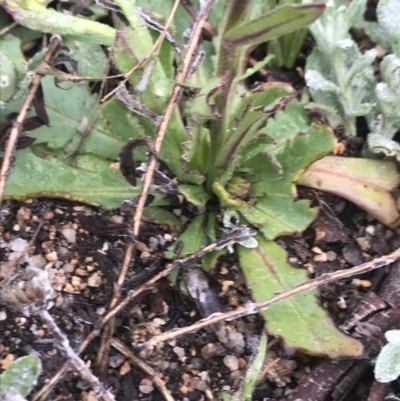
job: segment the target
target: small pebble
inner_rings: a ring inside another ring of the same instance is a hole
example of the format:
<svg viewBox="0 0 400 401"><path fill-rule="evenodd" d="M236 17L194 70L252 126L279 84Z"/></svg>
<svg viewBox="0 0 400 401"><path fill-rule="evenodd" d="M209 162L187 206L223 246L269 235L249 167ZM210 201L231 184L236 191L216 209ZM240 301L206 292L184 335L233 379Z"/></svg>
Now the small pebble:
<svg viewBox="0 0 400 401"><path fill-rule="evenodd" d="M76 230L73 230L75 229L68 227L66 227L60 230L62 235L69 244L75 244L76 242Z"/></svg>
<svg viewBox="0 0 400 401"><path fill-rule="evenodd" d="M139 390L144 394L148 394L154 391L154 386L153 386L151 381L147 379L143 379L141 382L141 384L139 386Z"/></svg>
<svg viewBox="0 0 400 401"><path fill-rule="evenodd" d="M322 254L318 254L313 257L313 260L317 262L325 262L329 259L328 258L326 253L320 253Z"/></svg>
<svg viewBox="0 0 400 401"><path fill-rule="evenodd" d="M45 258L49 261L56 261L58 260L58 256L56 251L52 251L54 252L51 252L45 255Z"/></svg>
<svg viewBox="0 0 400 401"><path fill-rule="evenodd" d="M372 225L370 225L366 227L366 232L371 235L374 235L375 233L375 227Z"/></svg>
<svg viewBox="0 0 400 401"><path fill-rule="evenodd" d="M118 353L114 355L111 355L109 358L109 366L115 369L115 368L119 367L124 363L125 359L126 358L122 355Z"/></svg>
<svg viewBox="0 0 400 401"><path fill-rule="evenodd" d="M110 218L110 222L116 224L122 224L124 223L124 219L123 216L118 215L114 215Z"/></svg>
<svg viewBox="0 0 400 401"><path fill-rule="evenodd" d="M89 287L99 287L101 284L102 279L101 278L96 271L95 273L90 276L87 283Z"/></svg>
<svg viewBox="0 0 400 401"><path fill-rule="evenodd" d="M201 354L203 358L207 360L219 355L223 355L226 351L225 347L221 345L223 344L217 343L210 343L206 345L201 349Z"/></svg>
<svg viewBox="0 0 400 401"><path fill-rule="evenodd" d="M73 276L71 280L71 284L75 287L79 287L81 283L81 278L77 276Z"/></svg>
<svg viewBox="0 0 400 401"><path fill-rule="evenodd" d="M328 261L333 261L337 259L337 255L336 253L332 251L328 251L326 254Z"/></svg>
<svg viewBox="0 0 400 401"><path fill-rule="evenodd" d="M6 319L7 318L7 314L6 311L0 311L0 321L2 321Z"/></svg>
<svg viewBox="0 0 400 401"><path fill-rule="evenodd" d="M27 251L29 244L27 241L21 238L17 238L13 240L12 240L9 245L11 250L17 252L23 252Z"/></svg>
<svg viewBox="0 0 400 401"><path fill-rule="evenodd" d="M239 369L239 362L236 356L232 355L227 355L223 358L223 362L226 367L231 371L235 371Z"/></svg>
<svg viewBox="0 0 400 401"><path fill-rule="evenodd" d="M30 257L30 260L32 264L39 268L44 268L47 263L46 259L41 255L37 254L39 255L34 255Z"/></svg>
<svg viewBox="0 0 400 401"><path fill-rule="evenodd" d="M178 347L176 345L173 349L173 351L178 357L180 359L184 357L185 357L185 352L183 348L182 347Z"/></svg>
<svg viewBox="0 0 400 401"><path fill-rule="evenodd" d="M131 371L131 367L128 361L125 361L122 365L119 370L120 375L122 376L130 372Z"/></svg>
<svg viewBox="0 0 400 401"><path fill-rule="evenodd" d="M48 211L44 214L43 218L44 216L44 219L49 220L53 219L54 215L54 212L52 211Z"/></svg>
<svg viewBox="0 0 400 401"><path fill-rule="evenodd" d="M64 291L68 293L74 293L75 289L74 291L74 288L71 283L67 283L64 288Z"/></svg>
<svg viewBox="0 0 400 401"><path fill-rule="evenodd" d="M68 263L66 264L64 264L62 268L66 273L70 273L74 272L74 271L76 267L74 264Z"/></svg>

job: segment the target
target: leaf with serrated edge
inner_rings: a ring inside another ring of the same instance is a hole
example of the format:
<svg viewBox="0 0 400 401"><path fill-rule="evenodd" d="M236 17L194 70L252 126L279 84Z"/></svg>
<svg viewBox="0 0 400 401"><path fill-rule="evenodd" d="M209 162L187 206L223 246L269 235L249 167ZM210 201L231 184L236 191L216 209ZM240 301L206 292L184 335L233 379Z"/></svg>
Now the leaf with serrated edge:
<svg viewBox="0 0 400 401"><path fill-rule="evenodd" d="M302 231L308 227L317 215L317 210L309 208L309 201L305 200L297 201L290 199L275 197L264 197L259 199L253 207L249 208L241 208L237 210L245 217L248 222L257 227L260 227L260 230L267 239L274 239L281 235L288 235Z"/></svg>
<svg viewBox="0 0 400 401"><path fill-rule="evenodd" d="M224 44L228 47L247 45L252 45L265 42L307 26L319 17L325 9L325 4L320 3L315 4L293 5L286 5L276 8L272 11L256 19L234 28L226 33L223 39Z"/></svg>
<svg viewBox="0 0 400 401"><path fill-rule="evenodd" d="M276 161L281 167L283 174L274 166L274 161L267 162L267 156L259 154L244 165L253 171L246 179L253 184L249 195L256 198L264 195L276 197L293 197L296 193L295 182L310 164L332 151L335 143L335 139L332 132L328 127L312 124L306 133L299 134L284 147L279 149L274 155Z"/></svg>
<svg viewBox="0 0 400 401"><path fill-rule="evenodd" d="M61 198L83 202L95 205L100 205L107 209L119 208L123 200L130 199L140 194L140 188L134 188L126 182L119 170L111 170L107 161L92 156L88 156L80 160L80 164L86 169L71 167L55 157L41 158L35 155L30 148L16 151L16 164L7 182L5 190L5 198L22 200L32 197L42 197Z"/></svg>
<svg viewBox="0 0 400 401"><path fill-rule="evenodd" d="M267 332L282 337L288 347L294 348L313 355L327 356L333 359L348 356L355 357L363 355L363 345L357 340L340 332L334 325L327 313L318 303L315 290L311 290L290 297L272 305L266 310L259 312L266 318ZM287 263L287 254L276 242L264 240L262 236L258 234L259 247L255 249L249 249L238 246L239 261L248 285L251 289L253 298L258 302L268 299L278 292L288 290L308 280L305 270L295 269Z"/></svg>

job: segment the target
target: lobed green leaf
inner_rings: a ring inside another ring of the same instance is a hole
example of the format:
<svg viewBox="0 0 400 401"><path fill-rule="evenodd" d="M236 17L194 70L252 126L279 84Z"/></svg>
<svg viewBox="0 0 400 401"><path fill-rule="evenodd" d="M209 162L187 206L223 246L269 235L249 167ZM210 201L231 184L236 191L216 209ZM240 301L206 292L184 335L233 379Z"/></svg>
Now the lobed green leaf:
<svg viewBox="0 0 400 401"><path fill-rule="evenodd" d="M266 320L267 331L282 338L287 346L314 355L327 356L333 359L346 356L356 357L363 355L363 345L357 340L340 332L335 326L324 309L318 303L315 290L310 290L293 296L270 306L267 310L261 311ZM278 292L287 290L307 281L307 276L305 270L295 269L286 262L287 254L276 242L264 240L262 236L258 235L259 246L255 249L247 249L239 246L238 251L240 264L248 285L252 290L253 298L258 302L268 299Z"/></svg>

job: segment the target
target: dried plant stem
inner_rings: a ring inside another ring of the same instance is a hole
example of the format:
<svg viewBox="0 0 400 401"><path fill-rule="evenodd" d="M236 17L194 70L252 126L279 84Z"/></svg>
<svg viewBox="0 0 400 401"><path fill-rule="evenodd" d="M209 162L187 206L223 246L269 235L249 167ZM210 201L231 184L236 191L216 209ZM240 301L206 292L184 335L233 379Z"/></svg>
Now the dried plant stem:
<svg viewBox="0 0 400 401"><path fill-rule="evenodd" d="M178 83L173 88L172 93L160 123L156 136L154 146L154 151L149 156L148 167L143 182L141 192L133 220L133 233L136 238L139 233L142 216L145 204L150 187L157 162L157 155L160 150L167 128L169 122L179 98L182 88ZM184 83L189 73L191 62L201 36L201 32L217 0L208 0L206 4L198 15L185 53L179 65L176 81ZM114 319L112 319L106 327L103 334L96 364L97 368L97 373L103 378L105 374L105 369L108 363L109 344L114 332ZM118 280L114 288L113 298L110 304L110 308L114 308L121 296L121 288L124 282L131 260L135 253L135 245L132 243L128 245L123 263ZM168 26L172 21L172 17L180 1L175 1L174 6L165 28L164 35ZM162 33L161 38L163 39Z"/></svg>
<svg viewBox="0 0 400 401"><path fill-rule="evenodd" d="M40 312L40 317L54 337L56 346L63 352L68 359L68 363L79 373L81 377L89 383L96 396L97 397L105 401L114 401L115 399L111 392L105 389L103 385L96 376L95 377L84 362L75 352L71 347L68 339L59 328L50 314L45 310Z"/></svg>
<svg viewBox="0 0 400 401"><path fill-rule="evenodd" d="M99 328L92 331L80 345L78 355L83 352L90 342L100 333L100 329L106 325L115 315L123 309L136 297L152 285L162 278L168 275L173 269L186 264L199 258L205 254L214 250L221 245L221 242L216 242L202 248L197 252L179 260L176 260L170 264L162 271L148 281L137 289L130 291L124 300L120 302L117 306L108 312L106 316L103 318ZM33 396L32 401L45 401L52 389L57 384L69 367L68 363L65 363L58 371L40 391ZM233 244L235 242L234 239L230 242ZM230 243L225 243L223 244L227 245Z"/></svg>
<svg viewBox="0 0 400 401"><path fill-rule="evenodd" d="M165 333L170 339L186 333L191 332L223 320L233 319L255 313L257 305L259 309L263 309L274 303L288 298L293 295L319 286L340 279L367 272L390 264L400 258L400 249L392 253L353 268L323 275L313 280L311 280L292 289L281 293L272 298L257 304L252 304L251 309L244 308L223 314L217 315L212 315L197 324L190 326L183 332L176 330ZM100 325L100 328L105 326L108 321L129 304L132 300L155 282L169 274L173 269L186 264L219 247L220 243L216 242L202 248L197 252L186 257L180 260L177 260L170 264L161 272L137 289L129 292L126 298L122 301L104 317ZM31 401L44 401L51 390L58 382L69 366L65 363L56 374L47 384L45 390L44 388L33 397ZM78 356L98 334L100 329L96 329L91 332L80 346ZM158 340L158 342L168 340L157 336L151 340L153 344ZM171 332L175 334L171 336Z"/></svg>
<svg viewBox="0 0 400 401"><path fill-rule="evenodd" d="M0 30L0 37L5 35L6 34L10 31L17 26L18 26L18 22L12 22L12 23L6 26Z"/></svg>
<svg viewBox="0 0 400 401"><path fill-rule="evenodd" d="M130 360L131 363L137 366L148 375L149 375L154 384L163 396L165 400L170 401L174 401L174 399L169 391L155 370L141 359L134 355L132 351L124 344L117 339L113 338L111 341L111 346L118 350L120 353Z"/></svg>
<svg viewBox="0 0 400 401"><path fill-rule="evenodd" d="M0 210L2 206L5 187L8 175L10 171L11 163L18 136L34 99L37 91L39 87L42 75L36 73L31 83L27 96L17 117L13 124L4 154L4 158L0 173ZM58 38L54 37L44 57L44 61L48 62L52 56L60 41Z"/></svg>
<svg viewBox="0 0 400 401"><path fill-rule="evenodd" d="M289 290L283 291L273 297L261 302L253 303L249 305L226 313L209 315L209 317L200 321L194 325L172 330L155 336L147 342L147 346L151 347L161 342L167 341L182 335L189 333L225 320L231 320L257 313L273 304L288 298L294 295L340 279L363 273L385 266L394 262L400 257L400 248L394 252L390 254L352 268L324 274L319 277L304 283ZM146 343L143 346L145 347Z"/></svg>
<svg viewBox="0 0 400 401"><path fill-rule="evenodd" d="M107 366L108 366L108 356L110 348L110 340L112 339L114 332L115 319L113 317L109 322L104 329L100 344L99 350L96 361L96 370L101 379L105 379ZM121 295L121 289L126 277L127 272L131 261L135 253L134 243L130 243L127 247L122 267L121 268L117 282L114 286L113 296L110 305L110 309L114 308L120 299ZM122 82L122 86L124 85L132 73L149 59L153 53L157 51L163 42L166 33L173 20L177 8L179 4L179 0L175 0L175 2L172 9L163 31L160 35L147 56L127 74L124 81ZM138 234L139 226L136 231L133 231L136 238Z"/></svg>

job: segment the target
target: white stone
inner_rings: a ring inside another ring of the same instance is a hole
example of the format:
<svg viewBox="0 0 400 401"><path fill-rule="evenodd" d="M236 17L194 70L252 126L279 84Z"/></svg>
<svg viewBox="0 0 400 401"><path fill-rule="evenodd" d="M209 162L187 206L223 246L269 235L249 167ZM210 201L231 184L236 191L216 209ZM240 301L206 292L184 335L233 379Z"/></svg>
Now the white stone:
<svg viewBox="0 0 400 401"><path fill-rule="evenodd" d="M11 250L17 252L23 252L27 251L28 247L29 247L29 243L25 240L21 238L17 238L13 240L12 240L9 245Z"/></svg>
<svg viewBox="0 0 400 401"><path fill-rule="evenodd" d="M223 362L228 369L233 372L239 369L239 363L237 357L233 355L226 355L223 360Z"/></svg>
<svg viewBox="0 0 400 401"><path fill-rule="evenodd" d="M68 227L66 227L62 229L61 232L62 235L69 244L75 244L76 242L76 230L72 228Z"/></svg>

